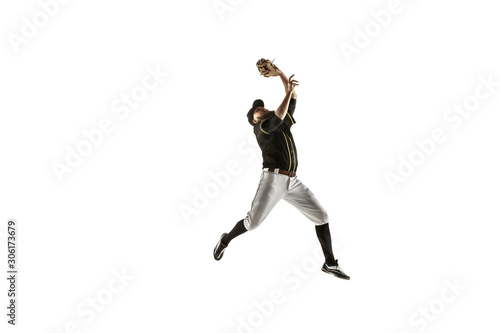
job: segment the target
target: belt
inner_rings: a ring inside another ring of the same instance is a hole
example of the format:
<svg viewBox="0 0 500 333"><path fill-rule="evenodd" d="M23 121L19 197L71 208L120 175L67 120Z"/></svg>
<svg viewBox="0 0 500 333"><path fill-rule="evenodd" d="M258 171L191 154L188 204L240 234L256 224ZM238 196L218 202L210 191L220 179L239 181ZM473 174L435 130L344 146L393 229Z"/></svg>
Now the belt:
<svg viewBox="0 0 500 333"><path fill-rule="evenodd" d="M263 169L271 172L275 172L286 175L290 177L294 177L296 176L296 172L281 170L282 169L268 168Z"/></svg>

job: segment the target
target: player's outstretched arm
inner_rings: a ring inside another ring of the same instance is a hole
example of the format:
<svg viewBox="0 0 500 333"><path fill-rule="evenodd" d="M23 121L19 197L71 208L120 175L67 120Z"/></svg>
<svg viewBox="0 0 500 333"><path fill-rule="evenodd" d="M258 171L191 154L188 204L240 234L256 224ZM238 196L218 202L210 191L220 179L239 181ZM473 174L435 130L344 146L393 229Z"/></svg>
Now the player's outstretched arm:
<svg viewBox="0 0 500 333"><path fill-rule="evenodd" d="M280 71L279 76L280 77L282 81L284 86L285 92L287 91L288 82L288 78L286 76L282 71ZM295 91L293 91L291 98L297 99L297 96Z"/></svg>
<svg viewBox="0 0 500 333"><path fill-rule="evenodd" d="M298 81L292 79L294 75L292 75L287 81L285 98L276 111L276 116L283 120L285 118L289 105L290 99L291 99L294 92L294 88L298 85Z"/></svg>

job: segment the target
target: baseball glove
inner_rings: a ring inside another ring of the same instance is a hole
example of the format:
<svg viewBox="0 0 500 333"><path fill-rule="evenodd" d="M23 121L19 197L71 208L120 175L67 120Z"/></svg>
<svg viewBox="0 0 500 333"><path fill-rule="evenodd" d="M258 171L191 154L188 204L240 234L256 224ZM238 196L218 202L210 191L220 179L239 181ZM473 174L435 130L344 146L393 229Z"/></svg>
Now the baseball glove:
<svg viewBox="0 0 500 333"><path fill-rule="evenodd" d="M263 58L261 58L256 64L260 74L266 77L278 76L281 72L278 68L273 62Z"/></svg>

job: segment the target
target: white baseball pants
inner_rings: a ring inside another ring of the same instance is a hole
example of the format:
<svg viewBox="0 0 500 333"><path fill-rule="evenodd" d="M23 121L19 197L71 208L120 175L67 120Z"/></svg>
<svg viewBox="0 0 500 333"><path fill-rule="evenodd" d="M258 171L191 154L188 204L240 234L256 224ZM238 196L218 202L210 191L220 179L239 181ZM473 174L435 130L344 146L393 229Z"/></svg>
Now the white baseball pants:
<svg viewBox="0 0 500 333"><path fill-rule="evenodd" d="M255 197L244 221L244 225L247 230L252 230L259 226L278 202L282 199L294 206L310 220L317 225L328 223L328 216L325 210L318 201L312 192L296 177L291 177L278 173L279 170L269 171L264 167Z"/></svg>

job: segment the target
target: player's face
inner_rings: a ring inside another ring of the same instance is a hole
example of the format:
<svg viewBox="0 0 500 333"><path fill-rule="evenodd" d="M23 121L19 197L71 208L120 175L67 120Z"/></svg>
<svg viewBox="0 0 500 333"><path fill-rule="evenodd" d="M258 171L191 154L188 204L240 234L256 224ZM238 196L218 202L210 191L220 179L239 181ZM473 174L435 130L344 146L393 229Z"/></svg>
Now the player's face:
<svg viewBox="0 0 500 333"><path fill-rule="evenodd" d="M260 120L265 119L270 115L269 112L269 110L263 107L257 107L254 111L254 123L255 123Z"/></svg>

